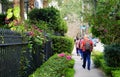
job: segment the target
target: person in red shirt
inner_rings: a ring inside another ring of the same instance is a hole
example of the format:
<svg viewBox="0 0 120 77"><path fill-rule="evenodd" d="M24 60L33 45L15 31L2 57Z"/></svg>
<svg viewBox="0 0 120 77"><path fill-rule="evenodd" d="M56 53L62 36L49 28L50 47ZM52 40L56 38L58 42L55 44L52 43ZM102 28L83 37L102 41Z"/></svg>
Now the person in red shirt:
<svg viewBox="0 0 120 77"><path fill-rule="evenodd" d="M82 67L85 68L86 66L86 61L87 63L87 69L90 70L91 58L91 53L93 49L93 44L92 40L89 39L87 35L85 35L83 40L81 42L81 48L83 52L83 63Z"/></svg>

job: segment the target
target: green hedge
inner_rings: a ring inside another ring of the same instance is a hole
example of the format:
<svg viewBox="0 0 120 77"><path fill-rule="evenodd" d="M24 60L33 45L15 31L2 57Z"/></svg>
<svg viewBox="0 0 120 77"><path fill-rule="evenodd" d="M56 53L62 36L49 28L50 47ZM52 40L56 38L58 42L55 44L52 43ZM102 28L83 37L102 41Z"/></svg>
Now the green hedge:
<svg viewBox="0 0 120 77"><path fill-rule="evenodd" d="M105 46L104 53L104 57L106 62L108 66L113 67L120 67L120 44L113 44Z"/></svg>
<svg viewBox="0 0 120 77"><path fill-rule="evenodd" d="M120 67L115 67L117 68L113 67L109 67L106 62L103 55L103 52L93 51L92 56L93 61L96 67L100 68L104 71L107 76L114 77L119 77L120 74L118 70L120 70Z"/></svg>
<svg viewBox="0 0 120 77"><path fill-rule="evenodd" d="M5 23L5 19L6 15L4 14L0 14L0 28L3 27L4 27Z"/></svg>
<svg viewBox="0 0 120 77"><path fill-rule="evenodd" d="M92 58L95 65L96 68L97 66L97 68L101 66L100 63L100 59L103 59L103 52L95 51L93 51L92 54Z"/></svg>
<svg viewBox="0 0 120 77"><path fill-rule="evenodd" d="M53 55L51 58L50 58L39 68L31 75L28 77L63 77L61 76L68 77L74 77L74 69L72 69L74 64L74 60L73 59L69 60L66 59L66 55L62 57L58 56L58 54Z"/></svg>
<svg viewBox="0 0 120 77"><path fill-rule="evenodd" d="M56 53L66 52L71 53L73 49L74 44L74 40L73 39L69 37L58 36L54 36L52 37L53 45L52 43L53 52Z"/></svg>
<svg viewBox="0 0 120 77"><path fill-rule="evenodd" d="M112 71L112 77L120 77L120 70L114 70L116 71Z"/></svg>
<svg viewBox="0 0 120 77"><path fill-rule="evenodd" d="M61 16L60 11L56 9L53 7L47 7L49 8L37 9L33 9L33 10L29 12L28 16L30 20L34 23L36 21L41 21L39 20L46 22L48 25L50 29L51 30L52 30L56 33L60 33L60 35L64 35L67 31L68 27L67 29L67 25L65 21L65 19L64 21L62 17Z"/></svg>

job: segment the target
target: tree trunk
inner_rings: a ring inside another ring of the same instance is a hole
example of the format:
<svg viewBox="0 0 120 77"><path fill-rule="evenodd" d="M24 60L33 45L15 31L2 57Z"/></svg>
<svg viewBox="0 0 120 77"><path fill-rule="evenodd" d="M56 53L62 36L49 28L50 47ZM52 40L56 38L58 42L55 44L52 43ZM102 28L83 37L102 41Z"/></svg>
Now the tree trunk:
<svg viewBox="0 0 120 77"><path fill-rule="evenodd" d="M46 8L48 5L48 0L43 0L43 8Z"/></svg>
<svg viewBox="0 0 120 77"><path fill-rule="evenodd" d="M19 0L13 0L13 3L14 7L17 6L21 6L19 4Z"/></svg>
<svg viewBox="0 0 120 77"><path fill-rule="evenodd" d="M25 18L24 17L24 0L20 0L20 14L21 20L22 22Z"/></svg>

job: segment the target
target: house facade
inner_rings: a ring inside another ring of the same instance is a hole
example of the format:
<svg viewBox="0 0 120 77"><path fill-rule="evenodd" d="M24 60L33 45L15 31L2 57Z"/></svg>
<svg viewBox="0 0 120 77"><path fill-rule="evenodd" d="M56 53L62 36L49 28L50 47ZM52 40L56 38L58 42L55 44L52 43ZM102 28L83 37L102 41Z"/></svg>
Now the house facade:
<svg viewBox="0 0 120 77"><path fill-rule="evenodd" d="M28 12L28 11L34 8L43 8L43 6L44 0L24 0L24 10L27 14ZM10 0L6 2L8 3L2 3L2 1L0 0L0 13L5 13L7 9L13 7L13 4L14 0ZM19 2L20 5L20 0L16 0L18 2ZM45 1L46 1L47 0L45 0ZM6 5L7 5L7 6L6 7Z"/></svg>

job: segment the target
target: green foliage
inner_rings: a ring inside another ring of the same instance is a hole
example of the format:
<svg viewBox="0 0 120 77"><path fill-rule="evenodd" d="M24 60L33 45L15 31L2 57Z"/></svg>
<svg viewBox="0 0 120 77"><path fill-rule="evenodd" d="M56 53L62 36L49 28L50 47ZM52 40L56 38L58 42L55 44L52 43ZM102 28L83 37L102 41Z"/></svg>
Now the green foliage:
<svg viewBox="0 0 120 77"><path fill-rule="evenodd" d="M33 64L30 62L32 62L31 51L30 49L29 51L25 48L28 48L27 44L26 46L22 47L22 50L20 54L20 62L19 75L22 77L28 77L29 75L30 74L31 74L34 68ZM26 36L26 38L27 38L27 37Z"/></svg>
<svg viewBox="0 0 120 77"><path fill-rule="evenodd" d="M120 67L120 56L119 58L120 54L120 44L110 44L112 45L108 45L105 47L104 54L105 60L108 66L113 67Z"/></svg>
<svg viewBox="0 0 120 77"><path fill-rule="evenodd" d="M114 68L116 67L109 67L106 63L104 59L101 59L100 61L102 70L104 71L107 76L112 76L112 71L119 70L120 70L120 67Z"/></svg>
<svg viewBox="0 0 120 77"><path fill-rule="evenodd" d="M5 20L5 21L9 23L7 23L8 25L7 24L8 28L12 30L12 31L16 31L22 33L26 31L24 25L24 23L20 23L20 8L21 7L17 6L13 8L9 8L7 11L7 14Z"/></svg>
<svg viewBox="0 0 120 77"><path fill-rule="evenodd" d="M98 51L93 51L92 54L92 58L95 65L95 67L100 67L101 65L100 64L100 60L103 59L103 53Z"/></svg>
<svg viewBox="0 0 120 77"><path fill-rule="evenodd" d="M65 1L59 0L55 0L57 1L60 8L60 12L61 11L63 17L64 17L70 14L76 14L78 18L80 16L81 8L81 0L63 0ZM77 10L75 9L78 8ZM63 2L63 3L62 4L62 2ZM69 9L69 10L68 11L68 9Z"/></svg>
<svg viewBox="0 0 120 77"><path fill-rule="evenodd" d="M73 60L67 60L65 56L64 57L60 57L56 54L54 55L50 58L39 68L31 75L28 77L60 77L64 76L66 72L70 71L72 70L68 70L70 68L72 68L68 66L69 62L72 61L73 63L70 64L74 64L74 62ZM73 68L73 65L69 65L72 66ZM73 77L73 72L72 75ZM67 68L67 71L66 69Z"/></svg>
<svg viewBox="0 0 120 77"><path fill-rule="evenodd" d="M47 7L49 8L38 9L34 9L30 12L29 13L28 15L30 20L34 22L35 21L41 21L39 20L46 22L47 23L49 28L51 29L49 30L53 30L55 32L60 32L58 33L63 34L67 32L67 26L65 22L62 18L60 14L59 10L56 9L52 7Z"/></svg>
<svg viewBox="0 0 120 77"><path fill-rule="evenodd" d="M31 10L28 15L30 20L35 21L37 21L41 19L38 17L41 17L39 11L38 7L37 9L36 7L35 9Z"/></svg>
<svg viewBox="0 0 120 77"><path fill-rule="evenodd" d="M91 23L92 27L92 31L93 35L100 38L102 43L106 44L119 43L120 43L120 38L119 40L120 34L119 36L120 30L120 23L119 25L120 15L119 17L120 10L117 9L120 9L120 1L118 0L114 0L108 1L110 0L106 0L102 1L104 0L100 0L98 1L97 2L97 6L91 11L94 11L94 13L86 15L86 20Z"/></svg>
<svg viewBox="0 0 120 77"><path fill-rule="evenodd" d="M68 68L67 70L66 68L65 77L74 77L75 70L74 72L73 68Z"/></svg>
<svg viewBox="0 0 120 77"><path fill-rule="evenodd" d="M0 3L3 5L1 6L5 8L1 10L5 11L3 12L5 12L9 9L7 8L12 8L13 6L13 2L11 2L8 0L0 0Z"/></svg>
<svg viewBox="0 0 120 77"><path fill-rule="evenodd" d="M93 61L96 67L100 68L104 71L106 75L112 77L110 76L115 77L114 75L116 74L112 71L119 70L120 68L120 67L109 67L106 62L104 58L104 56L103 52L93 51L92 56ZM113 54L112 52L111 54ZM112 59L111 61L113 61ZM114 51L113 50L113 52L114 52ZM115 61L115 60L114 59L114 61Z"/></svg>
<svg viewBox="0 0 120 77"><path fill-rule="evenodd" d="M120 70L114 70L116 71L112 71L112 77L120 77Z"/></svg>
<svg viewBox="0 0 120 77"><path fill-rule="evenodd" d="M20 8L21 7L17 6L16 7L8 9L7 11L7 15L6 18L9 19L13 17L18 20L20 19Z"/></svg>
<svg viewBox="0 0 120 77"><path fill-rule="evenodd" d="M5 19L6 15L4 14L0 14L0 28L3 27L4 27L5 23Z"/></svg>
<svg viewBox="0 0 120 77"><path fill-rule="evenodd" d="M42 30L47 33L51 33L52 32L49 28L48 24L46 22L42 21L35 22L35 20L33 24L37 26L40 30Z"/></svg>
<svg viewBox="0 0 120 77"><path fill-rule="evenodd" d="M61 25L59 27L57 32L64 36L65 33L67 33L68 29L66 21L62 20L61 21Z"/></svg>
<svg viewBox="0 0 120 77"><path fill-rule="evenodd" d="M36 44L41 46L43 43L44 42L48 41L47 40L46 36L47 38L46 34L47 35L50 36L52 33L53 32L49 30L46 23L43 21L36 22L36 21L33 23L29 22L31 21L26 21L25 24L24 24L27 35L31 37L29 38L33 38L31 39L32 43L36 43ZM49 34L50 35L48 35L48 34Z"/></svg>
<svg viewBox="0 0 120 77"><path fill-rule="evenodd" d="M72 39L68 37L58 36L54 36L52 37L53 45L52 43L53 51L54 53L58 53L65 52L71 53L73 49L74 43L73 39Z"/></svg>
<svg viewBox="0 0 120 77"><path fill-rule="evenodd" d="M111 71L113 68L112 67L108 67L106 64L104 59L101 59L100 61L102 70L106 73L105 74L110 76L111 75Z"/></svg>

